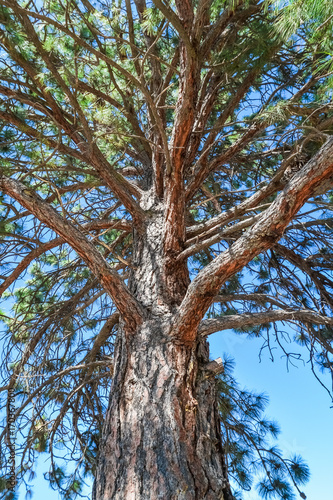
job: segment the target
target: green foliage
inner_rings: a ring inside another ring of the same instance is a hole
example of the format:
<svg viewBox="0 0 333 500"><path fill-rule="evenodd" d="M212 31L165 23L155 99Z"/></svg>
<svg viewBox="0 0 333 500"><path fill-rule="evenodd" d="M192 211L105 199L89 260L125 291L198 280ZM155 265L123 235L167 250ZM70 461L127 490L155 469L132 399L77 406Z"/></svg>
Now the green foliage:
<svg viewBox="0 0 333 500"><path fill-rule="evenodd" d="M265 499L274 498L281 498L285 500L295 499L293 488L296 487L301 496L305 498L304 494L298 488L308 481L310 476L308 467L300 456L295 456L285 459L280 450L271 442L276 440L280 431L278 425L273 421L267 419L264 414L268 401L267 395L256 394L240 389L233 376L233 363L231 359L224 358L224 373L219 378L218 384L219 396L219 406L224 446L228 457L229 471L232 478L242 490L249 491L255 487L260 495ZM238 492L235 497L240 500L244 496Z"/></svg>
<svg viewBox="0 0 333 500"><path fill-rule="evenodd" d="M162 134L169 143L173 136L179 98L190 79L180 80L184 72L182 32L151 3L142 11L133 7L131 21L125 1L96 2L91 9L89 1L49 0L38 2L19 1L30 13L28 18L0 0L0 173L19 180L82 231L126 282L133 269L133 217L105 179L113 170L120 184L140 194L154 184L152 167L163 154ZM189 187L196 173L209 164L211 169L186 205L188 235L195 225L208 225L218 214L228 214L225 221L190 237L200 248L188 259L191 279L251 229L252 223L240 230L233 227L263 213L286 184L281 184L265 198L245 212L230 212L281 175L290 176L315 155L328 136L333 135L332 78L332 43L333 3L328 0L266 1L266 11L260 1L214 0L197 27L201 34L194 47L197 84L194 95L186 103L197 113L194 128L184 147L184 186ZM74 499L82 493L82 478L93 476L110 383L110 362L114 349L115 325L89 366L89 356L97 336L116 307L84 262L63 240L48 248L47 244L58 236L7 194L0 194L0 286L6 288L1 319L4 323L3 366L4 385L12 381L21 410L17 423L29 448L20 443L20 480L32 472L36 458L40 453L69 455L79 465L76 474L55 463L48 476L51 486L60 491L64 499ZM287 258L279 246L256 257L242 272L236 272L221 289L222 303L213 305L207 316L220 318L305 308L331 319L333 286L332 191L312 199L286 230L280 244L289 251ZM223 434L230 461L230 471L240 487L247 490L255 484L262 498L293 498L292 488L308 480L308 470L299 457L284 459L271 440L278 436L278 426L262 416L268 399L239 389L226 362L226 372L219 382ZM331 345L333 338L331 326L297 322L293 341L307 349L313 366L332 373ZM264 345L282 348L287 356L289 346L279 326L269 320L258 325L243 325L235 332L264 338ZM253 126L258 132L248 138ZM194 2L195 10L205 2ZM5 414L5 398L0 401ZM173 2L167 4L177 13ZM4 440L5 456L9 450Z"/></svg>
<svg viewBox="0 0 333 500"><path fill-rule="evenodd" d="M332 46L333 10L333 6L331 0L291 0L286 4L280 0L267 0L267 5L273 5L277 16L274 29L283 40L287 40L300 31L299 44L307 43L311 57L311 64L315 74L319 75L325 72L331 73L333 69L332 62L333 53ZM330 75L325 84L321 86L319 93L320 98L324 100L331 96L332 88L332 78Z"/></svg>

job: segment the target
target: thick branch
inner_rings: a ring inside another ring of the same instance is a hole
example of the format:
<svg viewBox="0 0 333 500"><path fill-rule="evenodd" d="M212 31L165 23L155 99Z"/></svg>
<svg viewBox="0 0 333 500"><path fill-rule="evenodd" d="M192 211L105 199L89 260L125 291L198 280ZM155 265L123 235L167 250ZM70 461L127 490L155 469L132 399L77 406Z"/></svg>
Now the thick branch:
<svg viewBox="0 0 333 500"><path fill-rule="evenodd" d="M4 292L20 275L29 265L32 261L44 253L66 242L63 238L59 237L47 242L42 243L28 254L22 260L6 279L3 282L0 286L0 298ZM81 226L82 229L93 230L105 229L110 228L128 231L131 229L131 225L126 221L120 220L111 221L113 220L100 220L88 223Z"/></svg>
<svg viewBox="0 0 333 500"><path fill-rule="evenodd" d="M333 319L319 314L313 311L304 309L305 310L275 310L256 313L246 313L226 316L218 318L211 318L201 321L198 330L199 335L204 336L212 334L216 332L231 329L236 329L245 328L252 326L263 325L279 321L290 321L323 325L333 325Z"/></svg>
<svg viewBox="0 0 333 500"><path fill-rule="evenodd" d="M76 251L112 298L122 316L123 315L125 323L131 328L135 328L137 324L141 322L142 314L141 308L136 300L131 294L122 280L113 270L91 241L77 228L58 214L56 210L43 200L37 194L32 191L27 189L21 182L0 175L0 188L7 194L11 196L27 209L42 222L56 232Z"/></svg>
<svg viewBox="0 0 333 500"><path fill-rule="evenodd" d="M194 340L193 335L200 321L222 286L229 278L239 271L257 255L275 245L294 216L304 204L313 194L319 186L333 176L333 138L330 138L313 158L293 177L289 183L267 210L262 214L258 222L252 227L227 250L221 254L202 270L189 286L187 293L179 310L173 329L174 334L184 340L190 342Z"/></svg>
<svg viewBox="0 0 333 500"><path fill-rule="evenodd" d="M257 313L248 313L226 316L222 318L210 318L202 321L199 326L198 333L201 336L206 336L221 331L229 329L237 329L246 328L259 325L266 325L273 322L286 321L297 323L324 325L329 326L333 325L333 318L321 315L313 311L304 309L305 310L276 310ZM333 348L324 336L318 331L311 329L310 335L316 339L325 350L333 354Z"/></svg>

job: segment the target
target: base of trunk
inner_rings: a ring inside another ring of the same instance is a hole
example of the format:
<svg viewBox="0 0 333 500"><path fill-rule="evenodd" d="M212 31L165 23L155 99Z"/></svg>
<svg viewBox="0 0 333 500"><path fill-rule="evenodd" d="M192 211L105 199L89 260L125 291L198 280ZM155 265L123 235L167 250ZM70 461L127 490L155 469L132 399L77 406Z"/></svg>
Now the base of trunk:
<svg viewBox="0 0 333 500"><path fill-rule="evenodd" d="M168 322L163 323L159 317L158 321L146 323L135 335L127 337L120 331L117 342L114 378L100 446L99 459L92 500L147 500L151 499L176 500L232 500L222 450L214 380L204 369L208 361L208 349L204 342L191 347L178 344L170 340Z"/></svg>

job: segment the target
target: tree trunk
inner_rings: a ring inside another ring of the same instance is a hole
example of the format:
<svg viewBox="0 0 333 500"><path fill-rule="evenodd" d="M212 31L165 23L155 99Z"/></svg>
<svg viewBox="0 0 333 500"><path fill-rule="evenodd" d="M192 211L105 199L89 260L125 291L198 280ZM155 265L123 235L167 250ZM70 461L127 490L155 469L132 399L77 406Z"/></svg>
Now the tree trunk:
<svg viewBox="0 0 333 500"><path fill-rule="evenodd" d="M121 321L115 348L114 375L109 404L99 449L99 461L94 485L93 500L148 500L152 499L217 500L229 500L233 498L230 492L222 449L216 397L214 376L205 369L208 361L208 346L205 341L196 341L196 332L188 336L192 342L179 342L172 335L172 325L177 306L174 301L182 294L182 288L172 289L177 277L170 276L173 267L166 264L164 231L165 223L163 207L155 206L154 214L144 228L134 235L132 265L132 274L129 281L130 290L144 308L146 317L136 331L130 331ZM179 269L175 265L174 270L181 279L184 290L189 280L187 268Z"/></svg>
<svg viewBox="0 0 333 500"><path fill-rule="evenodd" d="M108 411L107 411L100 450L99 464L94 487L93 500L146 500L150 499L231 500L222 450L214 378L205 369L208 359L208 348L204 341L193 347L178 344L170 340L169 330L170 318L157 318L144 324L136 334L128 337L123 333L119 334L116 349L115 370Z"/></svg>

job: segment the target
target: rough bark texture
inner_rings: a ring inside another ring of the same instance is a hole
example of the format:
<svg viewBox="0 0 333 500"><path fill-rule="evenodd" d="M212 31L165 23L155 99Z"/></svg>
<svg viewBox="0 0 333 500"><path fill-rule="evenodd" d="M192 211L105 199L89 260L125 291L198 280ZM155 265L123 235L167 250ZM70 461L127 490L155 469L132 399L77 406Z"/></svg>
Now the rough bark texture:
<svg viewBox="0 0 333 500"><path fill-rule="evenodd" d="M190 343L178 342L171 333L174 320L174 297L168 298L166 284L170 278L170 268L166 277L163 256L163 230L165 223L161 206L155 205L153 214L147 222L143 233L134 234L133 268L130 283L130 290L145 309L147 317L135 332L130 331L123 320L117 338L113 381L100 450L99 464L94 486L93 500L195 499L226 500L231 499L222 449L214 377L206 368L209 359L208 347L203 339ZM154 207L146 205L147 210Z"/></svg>
<svg viewBox="0 0 333 500"><path fill-rule="evenodd" d="M18 133L18 143L27 144L27 153L20 145L4 155L11 166L0 169L0 191L16 201L8 210L14 222L30 214L38 221L38 228L27 217L29 252L0 285L0 295L25 271L32 261L63 242L75 251L93 277L74 297L65 301L56 315L79 317L80 300L93 304L86 296L95 282L109 296L116 311L104 324L86 358L91 366L85 376L87 381L94 361L119 319L110 399L101 440L93 500L232 499L221 442L214 376L221 367L210 364L205 336L219 329L262 324L272 321L293 319L316 325L331 326L332 321L321 311L288 307L276 297L268 297L268 304L278 308L202 320L213 302L228 300L221 287L260 254L272 249L311 278L324 301L332 307L332 300L312 263L292 249L277 244L286 229L307 200L333 187L333 136L322 145L322 133L331 133L333 117L323 118L323 103L317 103L319 74L302 67L297 75L290 45L286 46L288 57L279 55L282 41L258 48L259 26L271 25L260 0L220 2L220 15L210 12L211 0L176 0L174 7L161 0L150 2L166 18L149 31L145 0L124 1L128 20L118 33L112 23L110 32L89 1L67 2L65 16L36 10L31 1L24 7L16 0L0 0L2 57L8 56L3 68L16 68L17 78L4 69L0 76L0 93L6 100L0 119L3 125ZM32 335L7 387L14 388L15 380L50 327L58 321L50 316ZM46 50L45 39L52 36L64 37L74 48L72 68L67 52ZM188 258L210 248L207 264L190 280ZM252 119L242 104L255 88L261 93L262 103ZM122 231L104 255L103 233L90 231L112 227ZM288 95L293 87L296 93L282 102L286 117L292 116L283 132L279 103L269 111L279 93ZM191 221L191 212L211 199L215 201L216 216L208 206L203 219ZM303 132L280 149L280 137L288 137L293 118ZM122 239L121 251L113 256L123 264L120 274L108 257L117 246L118 237ZM59 194L85 191L82 211L76 208L79 197L64 199ZM263 304L266 296L252 292L235 295ZM85 192L92 181L94 186L104 186L99 199ZM327 338L318 330L310 334L328 351ZM82 20L92 37L80 34L78 19ZM21 231L12 234L4 230L4 235L20 243ZM50 229L59 236L48 243L44 240ZM257 148L255 137L268 139L265 147ZM254 188L243 190L248 173ZM25 48L22 52L17 44L22 31ZM222 251L213 251L217 242L227 243ZM303 162L298 153L305 152L314 140ZM274 153L273 162L266 164L266 155ZM234 181L241 182L241 191L234 190ZM16 203L27 211L18 215ZM303 57L297 44L297 61ZM31 190L26 184L31 174L32 183ZM269 91L268 79L276 82ZM168 27L174 32L170 41ZM239 179L233 175L239 167ZM304 55L310 56L305 44Z"/></svg>
<svg viewBox="0 0 333 500"><path fill-rule="evenodd" d="M321 184L331 178L333 166L330 157L333 142L329 140L318 153L288 184L272 205L236 243L212 262L189 285L186 260L174 258L183 250L185 238L182 221L178 225L178 232L171 229L177 225L177 209L182 203L182 199L176 196L176 186L172 186L172 177L167 181L168 191L174 194L166 197L164 203L150 193L140 199L141 207L148 215L133 236L133 260L128 294L143 313L142 322L137 322L136 328L122 315L122 325L117 344L113 384L100 447L100 456L92 500L137 500L150 498L177 499L231 499L221 445L213 379L209 377L207 369L208 353L200 342L199 326L204 314L225 281L259 253L275 244L294 215ZM181 181L175 176L176 183Z"/></svg>
<svg viewBox="0 0 333 500"><path fill-rule="evenodd" d="M123 332L118 338L114 377L109 406L105 421L99 466L93 493L93 500L129 499L197 499L226 500L231 499L222 452L216 401L214 378L204 368L208 360L207 347L202 342L192 347L170 342L170 319L167 315L145 322L135 336L128 336Z"/></svg>

